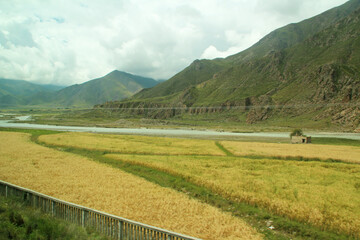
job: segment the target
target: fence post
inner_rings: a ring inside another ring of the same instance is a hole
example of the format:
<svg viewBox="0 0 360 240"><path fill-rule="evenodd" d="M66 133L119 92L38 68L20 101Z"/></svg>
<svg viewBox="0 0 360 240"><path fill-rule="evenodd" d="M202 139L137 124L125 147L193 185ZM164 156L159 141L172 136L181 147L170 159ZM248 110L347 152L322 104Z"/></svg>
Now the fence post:
<svg viewBox="0 0 360 240"><path fill-rule="evenodd" d="M124 222L120 221L119 220L118 225L119 231L118 229L119 239L121 240L123 237L123 223Z"/></svg>
<svg viewBox="0 0 360 240"><path fill-rule="evenodd" d="M8 195L8 186L6 184L5 189L5 196L7 199Z"/></svg>
<svg viewBox="0 0 360 240"><path fill-rule="evenodd" d="M86 216L85 218L86 213L84 209L82 209L82 217L81 221L82 223L82 227L85 227L85 222Z"/></svg>
<svg viewBox="0 0 360 240"><path fill-rule="evenodd" d="M55 202L53 201L51 201L51 208L52 216L56 216L55 209Z"/></svg>

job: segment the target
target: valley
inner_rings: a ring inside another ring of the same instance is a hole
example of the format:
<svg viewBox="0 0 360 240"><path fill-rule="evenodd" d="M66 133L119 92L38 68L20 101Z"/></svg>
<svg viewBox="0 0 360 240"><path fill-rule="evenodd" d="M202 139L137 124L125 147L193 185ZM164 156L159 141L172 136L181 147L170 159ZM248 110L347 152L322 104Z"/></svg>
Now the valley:
<svg viewBox="0 0 360 240"><path fill-rule="evenodd" d="M94 14L108 4L93 5L91 1L72 7L92 17L75 24L77 17L50 17L32 13L28 17L18 16L5 22L0 36L0 180L39 192L61 200L134 221L138 233L127 232L127 239L139 239L147 230L137 226L143 224L206 240L260 239L277 240L293 239L300 240L355 240L360 238L360 0L350 0L315 16L260 34L265 28L253 29L250 20L240 24L240 8L221 9L231 3L223 2L210 14L211 0L202 8L194 2L175 7L161 2L161 14L140 7L154 7L156 3L130 4L125 2L115 8L112 2L105 11ZM307 2L294 0L288 7L283 0L280 6L290 11L279 16L270 10L278 4L253 1L255 11L269 22L302 14ZM100 215L93 217L104 234L104 228L119 240L123 234L123 224ZM84 230L87 212L74 207L76 214L66 211L66 204L59 208L65 218L77 218ZM13 225L0 223L0 236L15 236ZM88 36L80 29L81 39L68 35L87 24ZM247 49L239 43L261 36ZM23 192L19 199L6 199L6 201L28 201L29 194ZM8 198L8 187L3 184L0 193ZM32 239L29 229L22 234L22 239ZM163 233L154 232L155 240L165 239ZM49 205L50 213L55 215L55 205ZM135 6L137 10L130 15L127 11ZM5 218L15 222L10 212ZM26 215L18 217L28 224ZM8 210L0 206L0 215ZM38 27L30 31L30 24ZM235 53L233 49L246 49ZM94 228L83 232L93 233ZM234 10L236 17L229 17ZM19 61L24 56L29 59ZM124 15L114 14L123 11Z"/></svg>

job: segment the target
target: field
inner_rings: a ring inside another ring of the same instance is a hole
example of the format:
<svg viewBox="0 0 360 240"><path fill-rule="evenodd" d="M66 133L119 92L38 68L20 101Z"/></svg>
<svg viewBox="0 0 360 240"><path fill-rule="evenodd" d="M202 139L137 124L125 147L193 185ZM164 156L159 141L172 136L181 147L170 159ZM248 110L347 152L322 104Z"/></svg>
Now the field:
<svg viewBox="0 0 360 240"><path fill-rule="evenodd" d="M217 155L222 156L226 154L217 147L214 141L169 138L149 137L142 136L120 135L101 134L79 133L67 133L61 134L43 136L40 137L40 141L44 140L48 144L52 144L58 146L68 146L80 148L84 148L90 150L98 150L112 152L132 153L143 154L155 154L178 155Z"/></svg>
<svg viewBox="0 0 360 240"><path fill-rule="evenodd" d="M332 229L352 234L359 235L360 223L360 166L340 163L302 162L278 160L262 158L258 159L251 159L231 157L187 156L152 156L134 155L108 154L107 157L135 164L140 164L185 177L198 184L205 186L222 195L239 202L244 202L263 207L279 215L283 215L327 229Z"/></svg>
<svg viewBox="0 0 360 240"><path fill-rule="evenodd" d="M355 146L311 145L299 145L260 143L228 142L224 141L220 144L213 141L192 140L180 146L174 143L185 141L181 139L173 139L135 136L122 136L94 134L64 133L60 134L41 136L38 140L57 146L93 149L103 150L106 157L133 164L146 166L175 175L182 176L227 198L235 201L263 207L276 214L314 225L326 230L332 230L360 237L360 165L356 163L360 148ZM166 150L163 145L167 140L178 147L170 151ZM123 147L121 141L125 141L127 146L134 146L131 150ZM285 158L291 156L290 160L276 159L276 155ZM344 161L340 162L324 161L330 158ZM243 155L248 157L238 156L224 156L226 152L230 155ZM111 142L117 142L111 146ZM195 150L197 146L200 150ZM221 155L219 151L224 151Z"/></svg>
<svg viewBox="0 0 360 240"><path fill-rule="evenodd" d="M202 203L174 190L158 186L143 179L113 168L90 160L80 156L43 147L31 142L29 134L22 133L0 132L0 178L4 180L51 196L137 221L204 239L260 239L261 235L243 221L206 204Z"/></svg>
<svg viewBox="0 0 360 240"><path fill-rule="evenodd" d="M301 158L326 160L330 159L335 160L340 160L346 162L356 163L360 163L360 147L354 146L345 146L323 145L319 144L315 145L311 144L287 144L265 143L242 142L226 141L222 141L221 144L227 149L235 155L240 156L263 156L283 158Z"/></svg>

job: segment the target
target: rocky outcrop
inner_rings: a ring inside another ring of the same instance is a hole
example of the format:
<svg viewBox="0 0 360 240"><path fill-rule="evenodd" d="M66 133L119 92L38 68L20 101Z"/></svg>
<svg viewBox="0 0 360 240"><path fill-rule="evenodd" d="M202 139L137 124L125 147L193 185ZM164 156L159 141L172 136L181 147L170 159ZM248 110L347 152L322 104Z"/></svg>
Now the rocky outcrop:
<svg viewBox="0 0 360 240"><path fill-rule="evenodd" d="M246 123L250 124L257 123L255 122L266 120L270 118L273 110L275 107L273 102L270 96L266 95L262 95L264 96L248 98L246 100L248 113L246 119Z"/></svg>

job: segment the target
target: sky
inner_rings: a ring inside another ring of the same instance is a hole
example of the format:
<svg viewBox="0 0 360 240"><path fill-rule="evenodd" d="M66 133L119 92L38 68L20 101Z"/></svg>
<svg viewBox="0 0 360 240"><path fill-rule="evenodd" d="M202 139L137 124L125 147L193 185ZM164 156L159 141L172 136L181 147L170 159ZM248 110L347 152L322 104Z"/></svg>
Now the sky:
<svg viewBox="0 0 360 240"><path fill-rule="evenodd" d="M142 76L165 80L171 77L189 65L196 59L210 59L232 55L246 49L277 28L309 18L346 2L345 0L177 0L11 0L0 0L0 78L25 80L42 84L52 84L64 86L82 83L105 75L115 69Z"/></svg>

